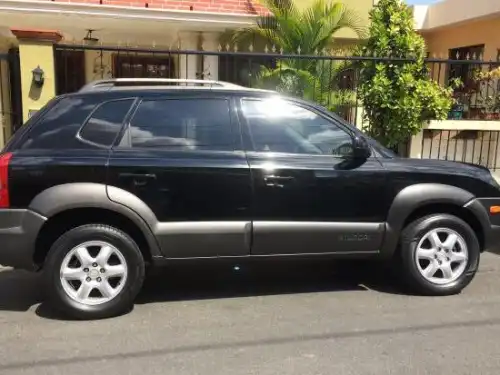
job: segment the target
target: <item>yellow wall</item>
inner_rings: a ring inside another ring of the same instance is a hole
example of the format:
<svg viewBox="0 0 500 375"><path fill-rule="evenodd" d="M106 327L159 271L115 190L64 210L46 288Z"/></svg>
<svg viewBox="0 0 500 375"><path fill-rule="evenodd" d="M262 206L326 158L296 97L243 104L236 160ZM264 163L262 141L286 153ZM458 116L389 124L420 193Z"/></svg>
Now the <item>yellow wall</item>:
<svg viewBox="0 0 500 375"><path fill-rule="evenodd" d="M362 24L368 27L369 25L369 11L373 8L374 0L329 0L332 2L340 2L345 4L348 9L355 11L360 18ZM338 32L335 36L338 38L357 38L356 34L350 30L343 29ZM312 4L316 0L294 0L299 8L302 9L306 8Z"/></svg>
<svg viewBox="0 0 500 375"><path fill-rule="evenodd" d="M55 96L55 79L53 49L52 43L36 41L23 41L19 41L20 62L22 93L23 117L24 122L28 119L30 110L40 110L49 100ZM43 86L39 88L32 84L32 70L38 66L43 69L45 78Z"/></svg>
<svg viewBox="0 0 500 375"><path fill-rule="evenodd" d="M485 44L485 52L484 59L489 60L491 59L495 61L497 57L497 49L500 49L500 16L492 19L465 23L458 26L450 27L422 33L426 41L428 50L432 56L434 54L448 58L448 53L449 49L474 45Z"/></svg>
<svg viewBox="0 0 500 375"><path fill-rule="evenodd" d="M112 53L108 51L103 51L101 56L101 51L88 50L84 52L85 54L85 67L86 83L88 83L96 80L112 78Z"/></svg>

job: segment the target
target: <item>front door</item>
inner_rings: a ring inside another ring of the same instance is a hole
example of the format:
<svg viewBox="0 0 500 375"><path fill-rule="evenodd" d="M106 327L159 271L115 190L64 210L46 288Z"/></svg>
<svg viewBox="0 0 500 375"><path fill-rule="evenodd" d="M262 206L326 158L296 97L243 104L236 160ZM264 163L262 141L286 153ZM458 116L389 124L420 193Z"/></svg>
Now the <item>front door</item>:
<svg viewBox="0 0 500 375"><path fill-rule="evenodd" d="M314 109L280 99L241 99L239 114L244 123L247 156L252 173L255 198L253 207L254 227L252 254L349 253L359 252L364 253L377 251L384 232L384 174L382 164L374 157L361 161L347 158L352 149L352 132L342 125L322 115Z"/></svg>
<svg viewBox="0 0 500 375"><path fill-rule="evenodd" d="M56 94L59 95L75 92L84 86L86 82L85 61L85 53L83 50L61 49L56 47L54 53L56 80Z"/></svg>
<svg viewBox="0 0 500 375"><path fill-rule="evenodd" d="M156 217L157 223L153 229L165 256L175 258L249 255L251 224L250 218L251 190L250 170L240 144L242 139L235 128L229 99L224 97L181 97L145 98L140 102L120 143L113 151L109 164L109 184L131 192L148 205Z"/></svg>

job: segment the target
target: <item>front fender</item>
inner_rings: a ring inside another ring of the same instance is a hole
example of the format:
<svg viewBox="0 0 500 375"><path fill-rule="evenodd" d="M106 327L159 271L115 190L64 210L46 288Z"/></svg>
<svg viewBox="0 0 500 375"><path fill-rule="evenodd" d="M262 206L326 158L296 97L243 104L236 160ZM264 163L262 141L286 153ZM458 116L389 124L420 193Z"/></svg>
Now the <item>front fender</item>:
<svg viewBox="0 0 500 375"><path fill-rule="evenodd" d="M30 202L29 209L42 215L48 218L64 211L80 208L97 208L113 211L126 217L132 221L143 233L147 241L153 257L161 256L158 244L153 232L155 226L156 218L154 214L145 203L138 198L129 193L130 196L128 200L116 202L109 199L106 185L94 183L70 183L50 187L39 194ZM125 194L121 197L127 197Z"/></svg>
<svg viewBox="0 0 500 375"><path fill-rule="evenodd" d="M389 210L386 222L386 233L382 244L381 251L382 255L390 258L396 249L403 226L406 220L412 212L419 208L427 205L439 203L444 204L452 204L462 208L468 202L474 199L474 195L467 191L457 187L449 185L434 183L420 183L403 188L396 196Z"/></svg>

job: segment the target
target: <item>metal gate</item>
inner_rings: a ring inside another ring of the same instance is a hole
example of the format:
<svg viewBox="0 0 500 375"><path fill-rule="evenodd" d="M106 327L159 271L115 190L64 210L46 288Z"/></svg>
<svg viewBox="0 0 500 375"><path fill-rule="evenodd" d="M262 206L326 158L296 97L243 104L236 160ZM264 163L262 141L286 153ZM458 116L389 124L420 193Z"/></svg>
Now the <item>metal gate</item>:
<svg viewBox="0 0 500 375"><path fill-rule="evenodd" d="M22 114L21 80L20 73L19 49L13 48L6 53L0 53L0 124L2 128L3 142L5 143L23 123Z"/></svg>

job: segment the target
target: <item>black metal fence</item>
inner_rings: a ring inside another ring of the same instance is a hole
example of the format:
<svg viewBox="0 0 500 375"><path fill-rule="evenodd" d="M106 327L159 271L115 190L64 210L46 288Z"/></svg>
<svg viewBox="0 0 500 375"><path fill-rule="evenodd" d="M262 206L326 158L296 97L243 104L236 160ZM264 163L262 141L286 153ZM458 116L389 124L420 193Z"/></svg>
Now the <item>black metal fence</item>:
<svg viewBox="0 0 500 375"><path fill-rule="evenodd" d="M284 91L318 102L341 114L353 123L360 120L358 111L361 106L357 93L362 62L370 61L391 64L403 64L412 60L374 57L345 56L341 55L333 56L319 53L315 55L284 54L272 49L263 53L235 51L229 48L218 51L195 51L163 50L152 48L137 48L110 46L70 45L56 45L55 50L57 93L76 91L88 81L98 79L120 77L149 77L217 79L251 87L262 87ZM426 60L429 76L444 86L448 86L452 79L457 78L463 83L454 93L456 103L448 116L453 119L473 119L500 120L500 62L486 61L471 59L444 59L430 58Z"/></svg>
<svg viewBox="0 0 500 375"><path fill-rule="evenodd" d="M499 150L500 144L500 131L494 130L431 130L425 129L423 133L422 141L418 148L421 158L447 160L470 163L486 167L493 171L500 171L500 154Z"/></svg>
<svg viewBox="0 0 500 375"><path fill-rule="evenodd" d="M56 90L58 94L75 91L89 81L106 78L144 78L148 77L212 79L226 81L249 87L258 87L287 92L320 103L361 128L363 119L362 105L357 91L363 62L369 61L390 64L404 64L412 60L377 57L346 56L341 53L333 56L320 53L313 55L285 54L272 48L261 53L238 51L229 46L215 51L189 51L93 45L56 45L54 51L56 67ZM443 86L448 86L452 80L458 79L462 84L454 92L455 104L449 113L449 120L500 120L500 62L478 60L479 56L459 56L455 59L427 58L426 63L428 76ZM498 146L498 134L494 132L450 132L437 135L436 131L426 131L420 157L465 161L482 164L496 169L496 150ZM486 151L493 148L495 152Z"/></svg>
<svg viewBox="0 0 500 375"><path fill-rule="evenodd" d="M4 142L22 125L21 83L20 71L19 50L13 48L8 53L0 54L0 122Z"/></svg>

